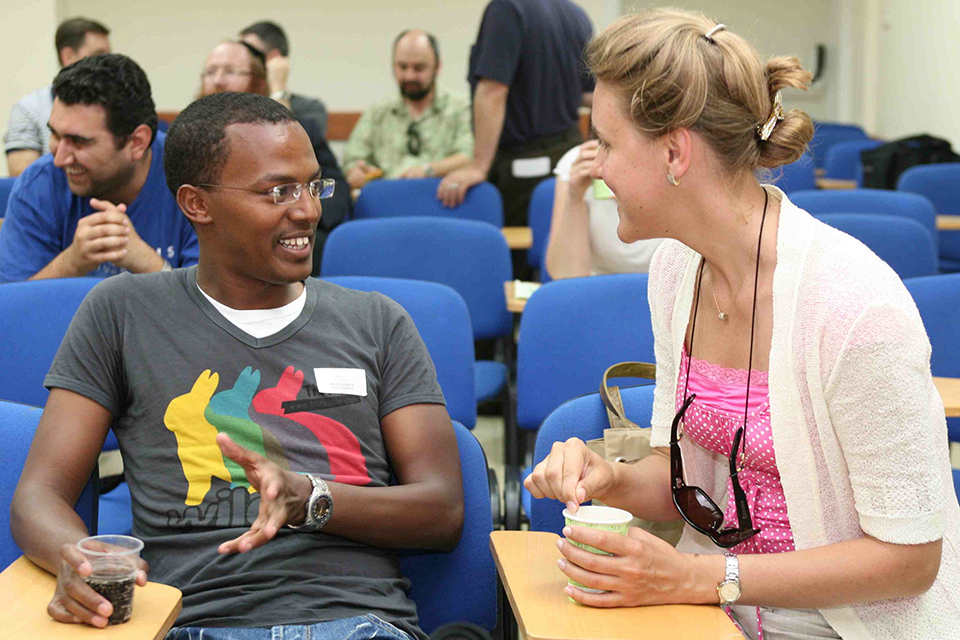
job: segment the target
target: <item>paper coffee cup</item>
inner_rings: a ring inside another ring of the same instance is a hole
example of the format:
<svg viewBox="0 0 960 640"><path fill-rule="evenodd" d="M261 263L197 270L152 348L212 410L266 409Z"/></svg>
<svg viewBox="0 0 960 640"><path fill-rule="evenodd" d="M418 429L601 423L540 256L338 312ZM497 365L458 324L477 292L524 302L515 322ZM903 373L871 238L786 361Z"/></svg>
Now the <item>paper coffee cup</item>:
<svg viewBox="0 0 960 640"><path fill-rule="evenodd" d="M575 525L599 530L615 532L620 535L626 536L629 525L633 518L632 514L624 510L612 507L593 505L580 506L575 514L564 508L563 515L567 526ZM604 555L613 555L607 552L594 547L567 539L569 543L592 553ZM570 585L591 593L604 593L607 591L586 587L571 579L567 579Z"/></svg>
<svg viewBox="0 0 960 640"><path fill-rule="evenodd" d="M616 197L603 180L599 179L593 179L593 191L595 200L610 199Z"/></svg>

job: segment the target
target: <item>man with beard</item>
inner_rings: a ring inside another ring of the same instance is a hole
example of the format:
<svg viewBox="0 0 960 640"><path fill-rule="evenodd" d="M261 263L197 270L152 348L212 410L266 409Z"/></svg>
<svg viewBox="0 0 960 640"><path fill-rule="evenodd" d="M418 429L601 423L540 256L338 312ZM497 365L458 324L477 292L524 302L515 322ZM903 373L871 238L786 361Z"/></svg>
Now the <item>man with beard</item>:
<svg viewBox="0 0 960 640"><path fill-rule="evenodd" d="M147 273L196 264L199 255L197 237L166 186L163 162L165 135L157 131L157 116L147 76L134 61L116 53L90 56L62 69L53 82L54 99L49 124L51 153L32 163L14 184L0 238L0 282L82 276L107 277L123 272Z"/></svg>
<svg viewBox="0 0 960 640"><path fill-rule="evenodd" d="M388 178L419 178L435 176L441 177L468 163L473 152L473 138L469 105L465 99L437 92L436 79L441 66L436 37L422 30L405 30L394 42L393 69L400 91L400 98L379 104L365 111L350 136L343 158L349 184L354 188L362 187L369 179L382 175Z"/></svg>
<svg viewBox="0 0 960 640"><path fill-rule="evenodd" d="M242 92L269 96L269 77L266 57L262 51L246 41L232 42L219 43L209 54L201 74L202 83L201 96L205 97L219 92ZM337 182L334 194L324 204L324 214L317 228L313 248L313 276L318 275L325 239L333 228L348 218L352 205L350 194L344 175L322 132L319 122L312 118L296 118L307 134L324 176Z"/></svg>

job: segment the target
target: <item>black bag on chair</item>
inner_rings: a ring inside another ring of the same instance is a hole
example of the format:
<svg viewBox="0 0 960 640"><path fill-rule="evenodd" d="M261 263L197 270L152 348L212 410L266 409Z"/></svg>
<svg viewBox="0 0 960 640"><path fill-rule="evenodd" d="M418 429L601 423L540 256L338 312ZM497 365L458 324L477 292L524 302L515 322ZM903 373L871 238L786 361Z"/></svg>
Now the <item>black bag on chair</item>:
<svg viewBox="0 0 960 640"><path fill-rule="evenodd" d="M924 134L891 142L875 148L860 152L863 171L863 187L878 189L896 189L898 178L907 169L915 165L955 162L960 161L960 156L953 152L949 141Z"/></svg>

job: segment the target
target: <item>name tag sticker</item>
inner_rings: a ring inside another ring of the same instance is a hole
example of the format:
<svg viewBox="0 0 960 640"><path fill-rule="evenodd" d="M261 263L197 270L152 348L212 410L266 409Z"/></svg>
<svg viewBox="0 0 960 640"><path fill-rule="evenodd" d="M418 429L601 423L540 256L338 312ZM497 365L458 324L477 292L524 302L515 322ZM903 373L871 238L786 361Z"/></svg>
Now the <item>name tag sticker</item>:
<svg viewBox="0 0 960 640"><path fill-rule="evenodd" d="M320 393L331 394L341 394L365 397L367 393L365 370L361 369L333 368L314 368L317 389Z"/></svg>
<svg viewBox="0 0 960 640"><path fill-rule="evenodd" d="M547 176L550 173L551 165L549 156L521 159L513 159L511 167L513 177L520 178L530 178Z"/></svg>

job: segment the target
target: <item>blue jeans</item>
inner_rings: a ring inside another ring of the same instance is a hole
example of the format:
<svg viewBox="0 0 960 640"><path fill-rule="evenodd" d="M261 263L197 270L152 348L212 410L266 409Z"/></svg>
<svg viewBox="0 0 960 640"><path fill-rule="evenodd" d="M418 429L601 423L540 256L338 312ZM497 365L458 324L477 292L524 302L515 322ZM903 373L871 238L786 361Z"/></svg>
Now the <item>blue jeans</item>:
<svg viewBox="0 0 960 640"><path fill-rule="evenodd" d="M175 627L165 636L165 640L413 640L411 636L389 623L372 614L307 625L283 625L270 628L218 628L196 627Z"/></svg>

